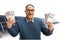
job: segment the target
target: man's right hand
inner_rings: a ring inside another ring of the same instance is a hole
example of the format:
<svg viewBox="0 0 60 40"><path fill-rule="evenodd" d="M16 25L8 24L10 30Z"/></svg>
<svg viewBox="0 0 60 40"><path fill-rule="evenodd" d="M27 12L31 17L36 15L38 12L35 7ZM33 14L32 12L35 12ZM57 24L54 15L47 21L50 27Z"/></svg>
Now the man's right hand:
<svg viewBox="0 0 60 40"><path fill-rule="evenodd" d="M8 29L12 28L13 23L14 25L14 20L13 20L10 18L9 18L6 23L7 23L7 28L10 28Z"/></svg>

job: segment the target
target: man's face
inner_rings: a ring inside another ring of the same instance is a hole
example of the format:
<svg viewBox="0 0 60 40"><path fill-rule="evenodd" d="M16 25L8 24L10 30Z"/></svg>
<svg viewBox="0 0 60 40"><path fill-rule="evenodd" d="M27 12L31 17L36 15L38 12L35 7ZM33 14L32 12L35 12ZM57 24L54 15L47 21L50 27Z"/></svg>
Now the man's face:
<svg viewBox="0 0 60 40"><path fill-rule="evenodd" d="M34 14L34 7L30 6L27 6L26 10L25 8L26 17L29 18L33 18Z"/></svg>

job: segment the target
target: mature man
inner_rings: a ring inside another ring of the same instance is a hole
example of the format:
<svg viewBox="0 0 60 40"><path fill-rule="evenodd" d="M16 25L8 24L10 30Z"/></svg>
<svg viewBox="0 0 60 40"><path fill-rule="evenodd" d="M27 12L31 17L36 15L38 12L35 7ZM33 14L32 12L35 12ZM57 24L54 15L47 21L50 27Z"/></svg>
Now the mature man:
<svg viewBox="0 0 60 40"><path fill-rule="evenodd" d="M31 40L29 39L34 40L41 40L40 36L41 38L41 31L44 35L48 36L52 34L53 30L53 23L51 22L46 21L46 23L48 27L47 29L46 26L42 18L38 18L34 17L34 10L35 12L34 7L32 4L28 4L25 8L26 17L20 17L22 18L17 21L15 22L17 23L12 22L15 20L8 19L7 22L7 29L10 34L14 37L17 36L18 32L20 35L20 39L25 40Z"/></svg>

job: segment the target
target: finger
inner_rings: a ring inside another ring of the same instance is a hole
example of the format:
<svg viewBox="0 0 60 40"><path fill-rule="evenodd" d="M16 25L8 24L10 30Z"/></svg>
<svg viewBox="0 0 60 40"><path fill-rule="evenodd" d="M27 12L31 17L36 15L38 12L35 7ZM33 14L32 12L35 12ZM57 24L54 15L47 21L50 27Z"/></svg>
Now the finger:
<svg viewBox="0 0 60 40"><path fill-rule="evenodd" d="M54 24L52 22L48 21L45 23L50 24Z"/></svg>

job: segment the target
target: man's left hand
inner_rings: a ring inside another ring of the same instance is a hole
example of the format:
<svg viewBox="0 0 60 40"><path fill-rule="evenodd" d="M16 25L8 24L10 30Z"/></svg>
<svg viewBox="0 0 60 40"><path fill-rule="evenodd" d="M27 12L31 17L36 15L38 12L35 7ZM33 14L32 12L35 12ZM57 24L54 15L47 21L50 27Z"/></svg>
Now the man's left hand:
<svg viewBox="0 0 60 40"><path fill-rule="evenodd" d="M53 27L53 23L48 21L46 23L48 27L49 30L53 30L54 28Z"/></svg>

